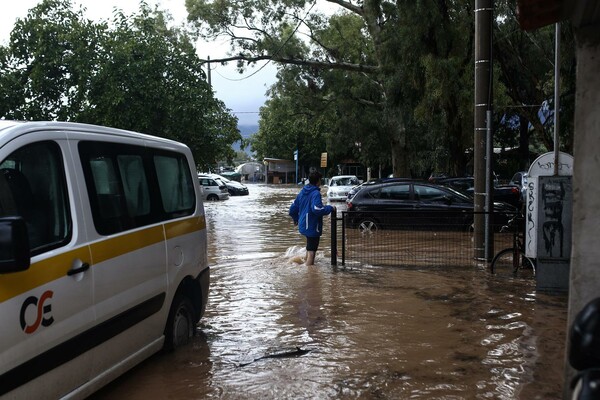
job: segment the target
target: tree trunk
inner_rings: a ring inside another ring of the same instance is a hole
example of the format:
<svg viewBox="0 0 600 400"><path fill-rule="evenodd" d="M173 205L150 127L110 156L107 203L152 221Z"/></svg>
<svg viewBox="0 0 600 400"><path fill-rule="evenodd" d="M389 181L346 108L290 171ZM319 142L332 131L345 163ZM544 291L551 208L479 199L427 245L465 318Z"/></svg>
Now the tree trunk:
<svg viewBox="0 0 600 400"><path fill-rule="evenodd" d="M394 177L405 177L410 178L411 176L408 166L407 147L396 138L391 139L392 160L393 172Z"/></svg>
<svg viewBox="0 0 600 400"><path fill-rule="evenodd" d="M448 171L452 176L462 176L466 175L467 171L467 160L465 154L465 150L461 143L460 138L451 138L449 144L449 153L450 163Z"/></svg>
<svg viewBox="0 0 600 400"><path fill-rule="evenodd" d="M411 177L410 171L408 165L408 152L406 136L406 130L400 109L390 110L386 110L387 118L387 128L391 135L390 141L391 147L391 154L393 173L394 177Z"/></svg>

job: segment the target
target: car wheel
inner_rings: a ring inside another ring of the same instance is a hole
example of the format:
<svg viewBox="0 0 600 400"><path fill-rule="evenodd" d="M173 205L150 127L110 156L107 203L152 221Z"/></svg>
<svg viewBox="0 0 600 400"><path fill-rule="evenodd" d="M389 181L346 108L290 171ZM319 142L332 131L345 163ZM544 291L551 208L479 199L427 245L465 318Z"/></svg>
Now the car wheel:
<svg viewBox="0 0 600 400"><path fill-rule="evenodd" d="M207 197L207 200L211 201L215 201L219 200L219 197L217 195L213 194L209 194Z"/></svg>
<svg viewBox="0 0 600 400"><path fill-rule="evenodd" d="M368 234L375 233L379 228L378 223L375 221L371 219L364 219L359 222L358 227L358 228L361 233Z"/></svg>
<svg viewBox="0 0 600 400"><path fill-rule="evenodd" d="M164 348L169 351L171 351L188 343L195 333L194 314L194 307L187 297L180 295L176 295L171 306L165 330L165 339Z"/></svg>

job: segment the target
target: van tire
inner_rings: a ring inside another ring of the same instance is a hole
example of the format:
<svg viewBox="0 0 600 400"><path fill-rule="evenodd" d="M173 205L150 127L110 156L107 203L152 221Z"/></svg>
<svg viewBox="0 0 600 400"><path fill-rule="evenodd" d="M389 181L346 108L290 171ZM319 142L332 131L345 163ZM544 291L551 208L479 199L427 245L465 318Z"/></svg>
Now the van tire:
<svg viewBox="0 0 600 400"><path fill-rule="evenodd" d="M190 342L190 339L195 335L195 316L194 308L190 300L186 297L180 294L177 294L174 299L170 310L165 331L165 339L164 348L168 351L172 351Z"/></svg>

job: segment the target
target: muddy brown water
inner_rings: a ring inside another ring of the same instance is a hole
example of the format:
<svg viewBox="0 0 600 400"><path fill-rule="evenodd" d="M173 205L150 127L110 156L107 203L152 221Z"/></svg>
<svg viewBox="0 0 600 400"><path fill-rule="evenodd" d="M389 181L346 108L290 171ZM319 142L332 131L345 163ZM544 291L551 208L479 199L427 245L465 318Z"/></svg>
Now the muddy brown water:
<svg viewBox="0 0 600 400"><path fill-rule="evenodd" d="M500 278L491 276L484 265L446 268L427 266L408 268L351 263L345 267L331 265L328 218L315 265L308 267L295 262L304 255L304 241L287 215L288 207L299 189L295 186L250 184L250 195L206 204L211 272L211 289L207 310L197 329L197 335L189 346L169 354L157 354L94 395L94 399L482 399L561 399L562 395L567 312L567 296L537 292L533 280Z"/></svg>

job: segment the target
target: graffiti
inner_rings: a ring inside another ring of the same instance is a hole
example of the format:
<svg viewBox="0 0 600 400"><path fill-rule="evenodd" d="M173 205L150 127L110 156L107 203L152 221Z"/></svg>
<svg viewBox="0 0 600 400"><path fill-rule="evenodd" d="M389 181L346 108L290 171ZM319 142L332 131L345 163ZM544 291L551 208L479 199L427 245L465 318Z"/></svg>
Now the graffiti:
<svg viewBox="0 0 600 400"><path fill-rule="evenodd" d="M542 200L543 214L545 218L542 227L543 237L546 254L552 258L556 250L558 250L558 256L563 258L564 242L563 206L566 190L562 181L549 181L542 185Z"/></svg>
<svg viewBox="0 0 600 400"><path fill-rule="evenodd" d="M554 168L554 162L550 161L546 161L548 162L538 162L537 165L540 169L545 170L553 170ZM568 163L559 163L558 166L558 170L562 171L563 170L570 170L572 167L572 165Z"/></svg>
<svg viewBox="0 0 600 400"><path fill-rule="evenodd" d="M528 183L527 194L527 239L528 237L526 248L530 250L533 248L533 240L532 240L535 230L535 222L534 218L533 213L535 209L535 194L533 181Z"/></svg>

